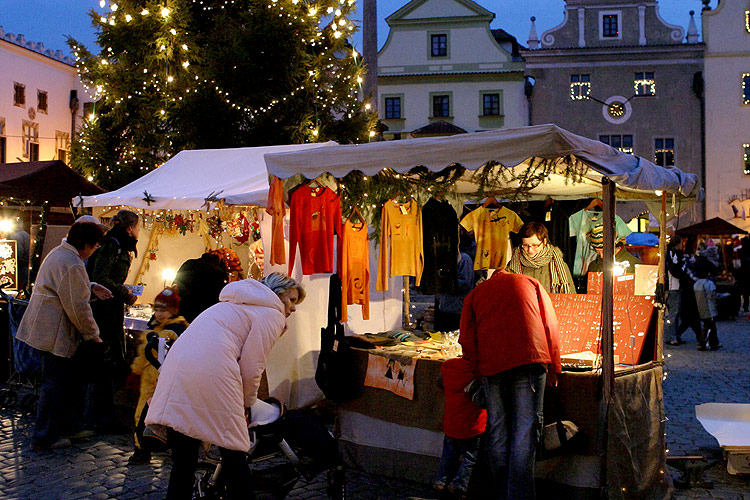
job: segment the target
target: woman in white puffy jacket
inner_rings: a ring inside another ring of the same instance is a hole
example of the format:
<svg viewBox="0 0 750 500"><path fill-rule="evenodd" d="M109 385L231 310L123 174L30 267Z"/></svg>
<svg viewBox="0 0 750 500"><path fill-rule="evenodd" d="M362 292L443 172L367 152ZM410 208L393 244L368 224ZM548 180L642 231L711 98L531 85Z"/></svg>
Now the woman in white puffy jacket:
<svg viewBox="0 0 750 500"><path fill-rule="evenodd" d="M286 319L304 299L305 293L301 285L284 274L273 272L260 281L249 279L228 283L221 292L219 303L212 306L198 316L172 346L161 368L158 383L145 421L146 425L160 425L168 427L168 442L172 449L173 463L166 499L191 499L200 441L208 441L220 447L223 467L231 483L227 485L229 498L254 498L245 453L251 448L244 411L255 402L261 377L270 350L286 328Z"/></svg>

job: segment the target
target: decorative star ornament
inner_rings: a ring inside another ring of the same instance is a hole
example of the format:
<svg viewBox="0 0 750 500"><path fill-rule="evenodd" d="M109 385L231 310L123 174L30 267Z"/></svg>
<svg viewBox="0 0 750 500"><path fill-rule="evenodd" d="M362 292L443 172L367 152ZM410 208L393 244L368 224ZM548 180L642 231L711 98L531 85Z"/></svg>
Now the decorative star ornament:
<svg viewBox="0 0 750 500"><path fill-rule="evenodd" d="M143 191L145 198L142 198L150 207L151 203L157 201L145 190Z"/></svg>

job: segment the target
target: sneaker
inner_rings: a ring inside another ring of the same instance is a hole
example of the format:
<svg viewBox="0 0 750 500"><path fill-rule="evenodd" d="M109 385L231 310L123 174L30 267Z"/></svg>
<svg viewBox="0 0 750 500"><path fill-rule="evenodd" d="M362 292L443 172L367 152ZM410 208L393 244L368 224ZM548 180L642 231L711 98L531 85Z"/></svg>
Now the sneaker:
<svg viewBox="0 0 750 500"><path fill-rule="evenodd" d="M135 448L133 455L131 455L127 463L136 465L141 464L148 464L151 459L151 452L140 448Z"/></svg>
<svg viewBox="0 0 750 500"><path fill-rule="evenodd" d="M446 486L444 482L440 481L435 481L432 486L433 490L439 493L441 493L445 490Z"/></svg>
<svg viewBox="0 0 750 500"><path fill-rule="evenodd" d="M713 350L717 350L723 347L723 345L719 344L711 346L710 345L710 349Z"/></svg>
<svg viewBox="0 0 750 500"><path fill-rule="evenodd" d="M68 435L63 436L63 438L71 440L77 440L89 438L95 435L95 431L88 429L84 429L74 434Z"/></svg>
<svg viewBox="0 0 750 500"><path fill-rule="evenodd" d="M32 449L39 451L40 450L52 450L66 448L71 446L72 444L71 440L66 438L62 438L51 444L47 445L37 444L32 444Z"/></svg>

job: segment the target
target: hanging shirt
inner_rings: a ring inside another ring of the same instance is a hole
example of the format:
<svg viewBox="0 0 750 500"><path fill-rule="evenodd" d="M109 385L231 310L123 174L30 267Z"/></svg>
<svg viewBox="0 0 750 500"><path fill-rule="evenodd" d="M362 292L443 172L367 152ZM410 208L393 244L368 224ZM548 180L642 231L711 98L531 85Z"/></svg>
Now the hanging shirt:
<svg viewBox="0 0 750 500"><path fill-rule="evenodd" d="M405 275L416 276L416 286L420 285L424 265L422 233L422 218L421 213L415 199L403 204L389 200L382 207L380 245L376 291L388 291L388 278L392 276Z"/></svg>
<svg viewBox="0 0 750 500"><path fill-rule="evenodd" d="M432 197L422 209L424 260L424 270L421 281L420 290L423 294L448 293L455 293L457 284L458 228L458 219L455 209L446 201L438 201Z"/></svg>
<svg viewBox="0 0 750 500"><path fill-rule="evenodd" d="M289 272L291 276L295 258L297 246L299 244L303 274L332 273L334 251L333 234L341 235L341 212L339 196L331 190L325 187L311 187L303 184L291 195L290 204L289 268Z"/></svg>
<svg viewBox="0 0 750 500"><path fill-rule="evenodd" d="M342 226L341 265L339 271L342 283L342 322L346 322L348 318L347 313L347 305L362 304L362 316L364 320L369 320L369 254L368 231L366 223L362 222L355 224L348 220Z"/></svg>
<svg viewBox="0 0 750 500"><path fill-rule="evenodd" d="M593 237L593 241L603 240L603 212L591 210L581 210L570 216L568 223L569 223L570 236L576 237L576 249L573 270L572 272L573 276L580 276L587 273L589 264L595 260L598 255L591 244L592 240L589 236ZM616 230L616 239L624 238L632 232L618 215L615 216Z"/></svg>
<svg viewBox="0 0 750 500"><path fill-rule="evenodd" d="M467 214L459 223L468 231L473 231L477 246L474 264L474 270L487 269L502 269L506 266L509 255L509 238L510 232L517 233L523 224L521 218L513 211L505 207L496 208L480 207Z"/></svg>
<svg viewBox="0 0 750 500"><path fill-rule="evenodd" d="M285 264L286 260L284 242L284 216L286 212L284 204L284 194L283 183L280 178L276 178L270 183L266 212L272 216L271 248L270 257L270 265Z"/></svg>

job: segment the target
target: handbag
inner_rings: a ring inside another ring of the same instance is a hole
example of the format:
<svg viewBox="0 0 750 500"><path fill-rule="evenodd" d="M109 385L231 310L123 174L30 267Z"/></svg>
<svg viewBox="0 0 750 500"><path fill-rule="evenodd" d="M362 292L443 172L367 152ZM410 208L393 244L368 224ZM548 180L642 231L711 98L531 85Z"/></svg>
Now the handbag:
<svg viewBox="0 0 750 500"><path fill-rule="evenodd" d="M563 453L570 450L574 441L580 440L579 427L573 422L563 418L562 405L558 389L555 385L547 388L550 397L549 402L555 416L555 421L544 426L541 438L541 442L544 458Z"/></svg>
<svg viewBox="0 0 750 500"><path fill-rule="evenodd" d="M335 274L330 277L329 293L328 325L321 329L321 348L315 375L315 381L327 399L336 402L345 402L356 398L362 390L362 383L357 376L357 362L355 354L352 350L348 338L345 334L343 326L340 322L341 298L341 279Z"/></svg>

